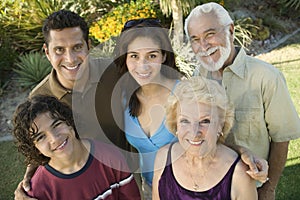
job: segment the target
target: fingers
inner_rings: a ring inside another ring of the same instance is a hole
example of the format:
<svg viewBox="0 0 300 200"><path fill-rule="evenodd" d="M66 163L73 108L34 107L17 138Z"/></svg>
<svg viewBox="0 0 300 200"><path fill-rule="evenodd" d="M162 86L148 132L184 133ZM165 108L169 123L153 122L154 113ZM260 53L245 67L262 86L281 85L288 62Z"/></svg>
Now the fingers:
<svg viewBox="0 0 300 200"><path fill-rule="evenodd" d="M22 183L22 185L23 189L27 192L30 191L31 187L30 185L30 181L25 179L24 179Z"/></svg>
<svg viewBox="0 0 300 200"><path fill-rule="evenodd" d="M24 188L22 180L18 185L16 191L15 189L14 196L15 194L14 200L37 200L36 198L32 198L28 196L27 195L23 189Z"/></svg>
<svg viewBox="0 0 300 200"><path fill-rule="evenodd" d="M260 181L258 182L264 183L268 181L270 179L268 178L266 173L261 171L259 172L257 172L255 173L249 170L245 172L249 175L249 176L255 180Z"/></svg>

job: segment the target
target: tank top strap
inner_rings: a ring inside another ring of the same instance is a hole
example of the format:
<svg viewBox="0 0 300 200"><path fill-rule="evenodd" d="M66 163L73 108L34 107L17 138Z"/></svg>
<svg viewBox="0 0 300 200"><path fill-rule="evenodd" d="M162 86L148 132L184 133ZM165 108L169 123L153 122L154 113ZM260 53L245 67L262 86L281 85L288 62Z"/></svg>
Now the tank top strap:
<svg viewBox="0 0 300 200"><path fill-rule="evenodd" d="M167 157L166 166L169 166L170 165L172 161L171 160L171 151L172 147L175 143L174 141L172 144L171 142L168 152Z"/></svg>
<svg viewBox="0 0 300 200"><path fill-rule="evenodd" d="M240 160L241 159L240 154L233 163L228 171L228 173L230 173L234 171L235 167Z"/></svg>
<svg viewBox="0 0 300 200"><path fill-rule="evenodd" d="M173 92L175 89L177 85L180 81L181 80L176 80L175 85L174 83L173 87L171 91L171 94L173 94Z"/></svg>

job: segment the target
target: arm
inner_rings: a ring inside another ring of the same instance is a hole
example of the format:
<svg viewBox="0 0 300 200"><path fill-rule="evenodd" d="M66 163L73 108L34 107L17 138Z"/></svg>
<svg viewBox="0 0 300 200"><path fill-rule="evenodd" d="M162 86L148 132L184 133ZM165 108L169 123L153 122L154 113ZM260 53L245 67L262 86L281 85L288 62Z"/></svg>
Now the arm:
<svg viewBox="0 0 300 200"><path fill-rule="evenodd" d="M37 168L37 166L32 165L28 165L26 169L26 171L23 179L19 184L14 193L15 197L15 200L20 200L25 199L32 200L35 198L31 198L25 193L31 189L30 185L30 181L35 172Z"/></svg>
<svg viewBox="0 0 300 200"><path fill-rule="evenodd" d="M248 175L255 180L265 183L267 179L268 175L268 167L269 169L268 163L267 161L254 155L250 150L244 147L236 145L230 145L231 149L232 148L240 154L241 156L242 161L251 169L247 171Z"/></svg>
<svg viewBox="0 0 300 200"><path fill-rule="evenodd" d="M269 162L270 166L269 171L269 176L270 180L264 184L261 188L258 189L259 199L268 200L274 200L275 198L275 190L279 181L280 177L285 166L286 161L287 157L288 149L289 142L271 142L269 158Z"/></svg>
<svg viewBox="0 0 300 200"><path fill-rule="evenodd" d="M166 162L167 158L167 154L169 147L169 145L165 145L167 146L162 147L157 153L155 160L154 167L154 174L152 182L152 200L160 200L158 187L159 185L159 181L163 172Z"/></svg>
<svg viewBox="0 0 300 200"><path fill-rule="evenodd" d="M247 175L248 166L242 162L239 162L235 168L232 180L231 197L232 199L239 200L256 200L258 199L255 181L251 177Z"/></svg>

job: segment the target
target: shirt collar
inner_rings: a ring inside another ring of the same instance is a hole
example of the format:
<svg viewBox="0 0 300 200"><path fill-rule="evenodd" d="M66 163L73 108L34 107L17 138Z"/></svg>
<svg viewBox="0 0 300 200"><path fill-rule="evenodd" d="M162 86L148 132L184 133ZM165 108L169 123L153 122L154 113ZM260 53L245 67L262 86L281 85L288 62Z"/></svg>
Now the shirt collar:
<svg viewBox="0 0 300 200"><path fill-rule="evenodd" d="M229 69L235 74L239 77L243 79L244 79L246 70L246 53L244 49L242 48L238 48L236 49L238 53L232 64L226 67L227 68ZM223 71L226 72L226 69Z"/></svg>
<svg viewBox="0 0 300 200"><path fill-rule="evenodd" d="M53 91L54 97L55 95L58 99L62 99L64 95L65 96L68 93L72 93L72 90L67 89L62 86L59 82L57 78L56 70L52 69L49 77L49 82L52 93Z"/></svg>

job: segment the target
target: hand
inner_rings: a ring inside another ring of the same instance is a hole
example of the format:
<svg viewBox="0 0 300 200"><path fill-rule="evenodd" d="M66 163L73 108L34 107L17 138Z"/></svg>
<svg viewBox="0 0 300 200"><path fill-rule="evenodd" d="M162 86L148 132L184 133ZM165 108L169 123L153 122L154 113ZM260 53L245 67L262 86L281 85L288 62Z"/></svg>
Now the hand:
<svg viewBox="0 0 300 200"><path fill-rule="evenodd" d="M261 200L275 200L275 189L271 188L268 183L265 183L262 187L258 188L258 199Z"/></svg>
<svg viewBox="0 0 300 200"><path fill-rule="evenodd" d="M20 182L14 193L15 197L13 198L16 200L38 200L35 198L31 198L28 196L27 195L25 192L23 188L23 182Z"/></svg>
<svg viewBox="0 0 300 200"><path fill-rule="evenodd" d="M247 151L244 151L241 155L241 159L242 159L244 163L248 165L250 169L247 172L253 179L262 182L260 183L265 183L268 179L268 167L269 169L268 162L265 160L260 158L254 157L254 156L251 152Z"/></svg>

